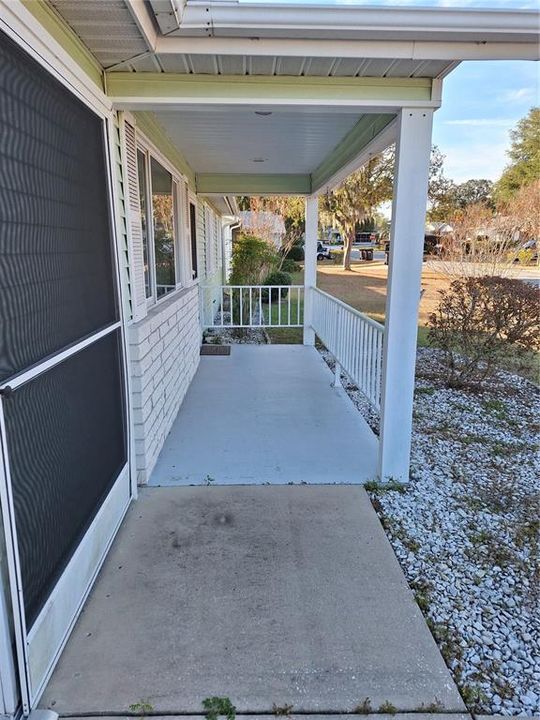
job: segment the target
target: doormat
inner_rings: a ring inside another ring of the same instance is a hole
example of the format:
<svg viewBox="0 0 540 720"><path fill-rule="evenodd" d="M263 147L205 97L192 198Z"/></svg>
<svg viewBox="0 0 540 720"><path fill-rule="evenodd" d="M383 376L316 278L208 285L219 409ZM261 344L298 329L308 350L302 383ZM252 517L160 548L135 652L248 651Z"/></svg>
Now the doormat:
<svg viewBox="0 0 540 720"><path fill-rule="evenodd" d="M230 355L231 351L231 347L228 345L219 345L205 344L201 346L200 353L201 356L211 356L222 355L226 356Z"/></svg>

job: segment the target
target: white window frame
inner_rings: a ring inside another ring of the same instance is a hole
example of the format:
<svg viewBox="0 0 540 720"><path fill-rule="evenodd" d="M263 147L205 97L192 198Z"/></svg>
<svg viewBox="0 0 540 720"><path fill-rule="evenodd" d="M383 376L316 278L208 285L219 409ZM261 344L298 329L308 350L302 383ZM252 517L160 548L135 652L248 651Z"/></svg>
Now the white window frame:
<svg viewBox="0 0 540 720"><path fill-rule="evenodd" d="M187 255L188 259L186 267L189 278L189 285L199 284L201 277L201 264L199 254L199 242L200 238L198 230L198 197L190 188L186 182L187 191L186 196L187 205L186 209L186 221ZM195 232L196 242L195 247L197 270L197 276L194 277L193 263L191 241L191 227L190 204L193 204L195 209Z"/></svg>
<svg viewBox="0 0 540 720"><path fill-rule="evenodd" d="M144 153L146 159L145 166L146 183L147 231L148 254L150 289L150 296L145 300L148 308L155 306L169 298L178 291L187 287L191 283L187 282L185 250L186 240L186 234L185 223L181 221L183 205L181 188L187 181L167 160L157 148L143 135L136 130L136 143L137 151ZM175 278L175 289L158 298L156 290L156 277L154 231L151 185L151 162L152 158L162 166L172 176L173 208L174 254Z"/></svg>

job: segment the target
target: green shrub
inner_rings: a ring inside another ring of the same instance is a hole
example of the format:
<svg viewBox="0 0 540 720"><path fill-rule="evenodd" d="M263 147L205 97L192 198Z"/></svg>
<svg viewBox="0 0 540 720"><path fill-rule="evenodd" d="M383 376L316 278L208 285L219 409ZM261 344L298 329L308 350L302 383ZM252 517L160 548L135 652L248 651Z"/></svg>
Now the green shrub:
<svg viewBox="0 0 540 720"><path fill-rule="evenodd" d="M267 242L253 235L241 234L235 241L233 247L231 276L229 281L231 285L260 285L263 279L279 265L280 257L274 248Z"/></svg>
<svg viewBox="0 0 540 720"><path fill-rule="evenodd" d="M536 287L516 279L486 276L477 278L471 277L455 280L447 290L440 291L440 300L436 311L430 315L428 339L434 345L443 350L447 372L446 381L449 386L477 385L493 372L510 347L517 353L524 353L538 348L540 344L538 294Z"/></svg>
<svg viewBox="0 0 540 720"><path fill-rule="evenodd" d="M286 254L286 258L295 261L304 261L304 249L299 245L293 245Z"/></svg>
<svg viewBox="0 0 540 720"><path fill-rule="evenodd" d="M288 273L295 273L301 271L301 266L295 261L289 258L285 258L281 265L281 271Z"/></svg>
<svg viewBox="0 0 540 720"><path fill-rule="evenodd" d="M267 276L263 283L264 285L279 286L290 286L292 283L292 279L290 274L281 270L282 271L274 271ZM276 302L285 299L288 294L288 288L281 289L281 291L277 288L273 288L270 292L266 291L263 291L262 298L263 302L268 302L268 296L271 295L272 302Z"/></svg>

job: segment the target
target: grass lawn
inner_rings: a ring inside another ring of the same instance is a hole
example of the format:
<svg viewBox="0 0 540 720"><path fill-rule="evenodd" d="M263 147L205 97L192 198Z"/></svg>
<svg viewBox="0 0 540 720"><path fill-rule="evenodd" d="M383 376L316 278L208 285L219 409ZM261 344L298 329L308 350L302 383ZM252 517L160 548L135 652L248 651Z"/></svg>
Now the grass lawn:
<svg viewBox="0 0 540 720"><path fill-rule="evenodd" d="M387 274L388 268L382 261L354 263L350 271L344 271L330 261L318 262L317 284L320 289L336 297L379 322L384 323L385 313ZM422 274L422 296L419 309L418 344L422 346L428 345L428 321L430 313L434 311L438 303L440 291L446 289L450 283L449 279L425 265ZM531 353L521 359L510 347L502 369L519 374L537 383L540 371L540 353ZM269 328L268 333L273 343L302 343L302 328ZM303 284L303 272L293 274L293 284ZM277 321L277 308L273 307L272 312L273 319Z"/></svg>

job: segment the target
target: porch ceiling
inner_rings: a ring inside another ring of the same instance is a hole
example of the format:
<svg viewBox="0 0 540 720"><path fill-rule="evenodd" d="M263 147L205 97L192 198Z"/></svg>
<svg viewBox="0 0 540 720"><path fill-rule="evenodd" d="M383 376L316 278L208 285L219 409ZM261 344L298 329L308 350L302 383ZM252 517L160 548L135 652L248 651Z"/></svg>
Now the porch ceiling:
<svg viewBox="0 0 540 720"><path fill-rule="evenodd" d="M247 108L239 110L216 109L212 113L207 110L156 112L156 118L172 140L178 147L196 173L219 173L310 174L365 115L360 114L281 111L263 115L256 114L264 111Z"/></svg>
<svg viewBox="0 0 540 720"><path fill-rule="evenodd" d="M381 149L393 140L392 125L395 113L359 113L358 109L312 110L301 106L275 110L261 106L229 107L225 106L195 107L190 108L156 111L151 115L184 157L194 172L198 192L208 194L311 194L332 181L353 160L360 162L362 152L369 153L369 147Z"/></svg>

